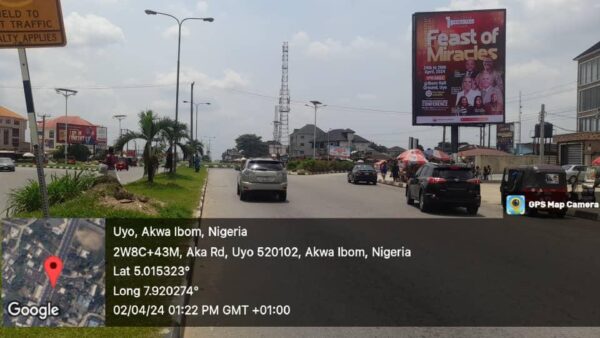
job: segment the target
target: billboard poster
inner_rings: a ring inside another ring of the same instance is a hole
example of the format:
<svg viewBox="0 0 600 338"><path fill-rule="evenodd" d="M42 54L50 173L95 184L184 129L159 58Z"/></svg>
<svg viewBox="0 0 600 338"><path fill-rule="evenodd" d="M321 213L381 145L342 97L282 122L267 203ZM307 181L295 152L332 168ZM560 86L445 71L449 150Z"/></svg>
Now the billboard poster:
<svg viewBox="0 0 600 338"><path fill-rule="evenodd" d="M336 158L346 159L350 157L350 147L334 146L329 146L329 155Z"/></svg>
<svg viewBox="0 0 600 338"><path fill-rule="evenodd" d="M505 119L505 89L506 9L501 9L487 10L417 13L413 14L413 125L479 125L489 123L503 123Z"/></svg>
<svg viewBox="0 0 600 338"><path fill-rule="evenodd" d="M509 123L505 124L498 124L496 127L496 146L498 150L501 150L509 153L513 153L514 133L514 123Z"/></svg>
<svg viewBox="0 0 600 338"><path fill-rule="evenodd" d="M97 145L105 146L108 142L107 129L108 128L99 126L97 127L96 128L96 137Z"/></svg>
<svg viewBox="0 0 600 338"><path fill-rule="evenodd" d="M88 126L74 125L68 124L68 130L69 134L68 141L69 144L73 144L96 145L96 126ZM62 123L57 123L57 143L64 143L65 137L65 132L66 126Z"/></svg>

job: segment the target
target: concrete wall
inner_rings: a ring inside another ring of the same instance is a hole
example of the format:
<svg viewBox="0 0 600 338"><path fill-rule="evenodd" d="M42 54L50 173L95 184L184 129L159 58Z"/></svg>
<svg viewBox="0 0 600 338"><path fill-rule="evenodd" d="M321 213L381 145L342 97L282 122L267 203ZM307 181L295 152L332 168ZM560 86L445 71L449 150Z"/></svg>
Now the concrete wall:
<svg viewBox="0 0 600 338"><path fill-rule="evenodd" d="M495 156L481 155L474 157L475 165L481 167L489 165L492 167L492 174L499 174L503 172L504 168L509 166L526 165L539 164L539 156L535 155L531 155L517 156L513 155L507 156ZM546 164L557 164L558 162L557 156L545 156L545 160Z"/></svg>

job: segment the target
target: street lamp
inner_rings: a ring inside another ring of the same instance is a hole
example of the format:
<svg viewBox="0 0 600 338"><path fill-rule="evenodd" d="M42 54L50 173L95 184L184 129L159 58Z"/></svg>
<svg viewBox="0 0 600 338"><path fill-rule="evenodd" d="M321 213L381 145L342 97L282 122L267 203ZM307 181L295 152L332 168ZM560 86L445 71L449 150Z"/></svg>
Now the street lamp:
<svg viewBox="0 0 600 338"><path fill-rule="evenodd" d="M65 152L65 165L67 164L68 144L69 135L68 130L68 97L76 95L78 91L70 89L62 88L56 88L55 90L57 94L63 95L65 98L65 144L64 148Z"/></svg>
<svg viewBox="0 0 600 338"><path fill-rule="evenodd" d="M162 15L167 16L173 18L177 22L178 26L178 48L177 57L176 94L175 119L176 122L178 122L179 89L180 71L180 62L181 40L181 35L182 25L185 21L190 20L199 20L207 22L213 22L215 19L210 17L206 18L189 17L181 20L174 16L170 14L159 12L152 10L146 9L145 12L148 15ZM173 148L173 152L172 163L173 173L177 172L176 171L176 154L177 156L176 147L174 143Z"/></svg>
<svg viewBox="0 0 600 338"><path fill-rule="evenodd" d="M313 159L316 159L316 139L317 119L317 112L318 108L326 107L328 105L325 105L318 101L314 100L310 102L312 105L305 104L305 106L310 107L314 107L314 118L313 147Z"/></svg>
<svg viewBox="0 0 600 338"><path fill-rule="evenodd" d="M189 103L194 105L195 107L196 114L195 127L195 132L194 139L197 140L198 140L198 107L201 105L211 105L211 103L209 102L204 102L196 103L186 100L184 100L183 103Z"/></svg>

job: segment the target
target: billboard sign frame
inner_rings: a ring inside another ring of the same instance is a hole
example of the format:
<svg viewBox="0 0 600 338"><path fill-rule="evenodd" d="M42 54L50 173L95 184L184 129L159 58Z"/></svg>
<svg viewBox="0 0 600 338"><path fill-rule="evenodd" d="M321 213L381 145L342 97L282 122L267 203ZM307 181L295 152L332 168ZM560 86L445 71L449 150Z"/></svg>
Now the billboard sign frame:
<svg viewBox="0 0 600 338"><path fill-rule="evenodd" d="M484 9L482 10L423 12L414 13L412 19L412 120L413 126L449 126L453 125L464 126L475 126L483 124L505 124L506 104L505 88L506 60L506 9ZM480 93L486 107L475 109L474 102L477 90L464 93L462 82L468 71L461 72L460 67L465 67L467 59L474 59L477 69L468 76L476 83L475 76L480 73L482 79L484 75L483 61L491 64L488 81L496 85L485 94ZM467 95L468 107L461 109L454 103ZM491 96L496 93L496 105L491 105ZM497 96L502 96L501 100L497 100ZM494 18L487 21L487 17Z"/></svg>

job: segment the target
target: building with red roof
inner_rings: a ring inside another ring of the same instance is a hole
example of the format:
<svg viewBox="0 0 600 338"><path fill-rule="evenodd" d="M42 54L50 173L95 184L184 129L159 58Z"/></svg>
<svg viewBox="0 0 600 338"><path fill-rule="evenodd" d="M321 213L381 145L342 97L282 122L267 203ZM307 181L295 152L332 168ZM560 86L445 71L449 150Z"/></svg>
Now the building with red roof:
<svg viewBox="0 0 600 338"><path fill-rule="evenodd" d="M68 144L85 144L93 153L97 150L102 149L106 149L107 145L106 134L106 127L98 126L78 116L60 116L42 121L38 121L38 132L40 136L43 135L44 149L46 153L54 151L57 147L65 144L65 137L68 129Z"/></svg>
<svg viewBox="0 0 600 338"><path fill-rule="evenodd" d="M25 135L27 127L27 118L5 107L0 106L0 157L8 156L12 158L30 151L30 143L25 142Z"/></svg>

